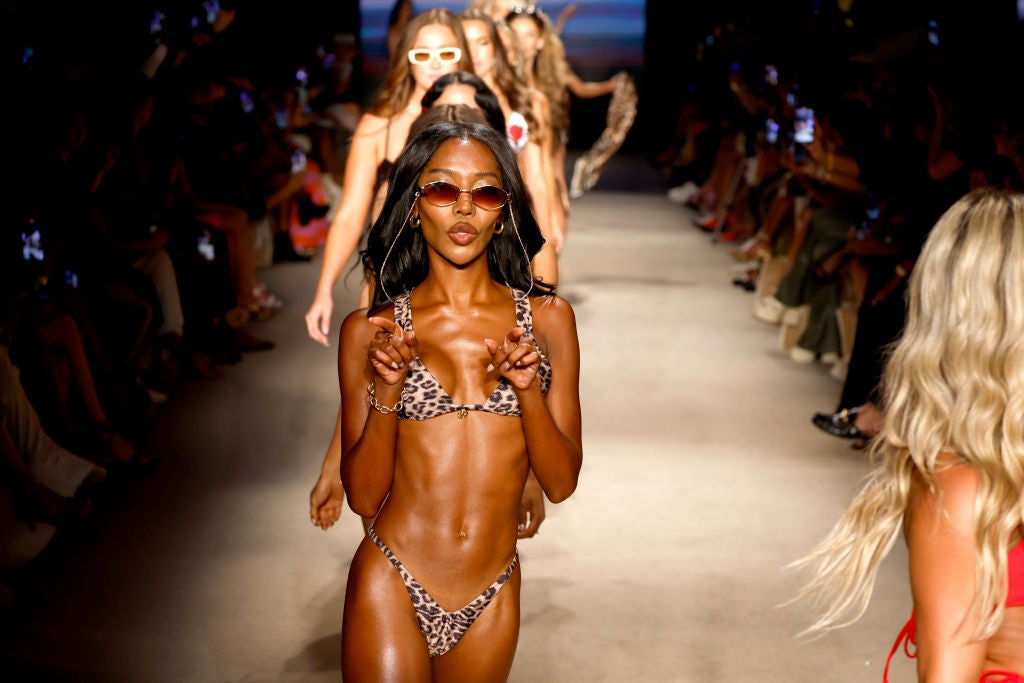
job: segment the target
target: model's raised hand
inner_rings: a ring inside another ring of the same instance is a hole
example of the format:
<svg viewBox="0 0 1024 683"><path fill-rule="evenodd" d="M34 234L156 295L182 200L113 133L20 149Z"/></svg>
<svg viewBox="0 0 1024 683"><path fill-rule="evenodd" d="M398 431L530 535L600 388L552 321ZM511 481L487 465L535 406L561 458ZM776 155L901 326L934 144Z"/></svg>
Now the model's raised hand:
<svg viewBox="0 0 1024 683"><path fill-rule="evenodd" d="M386 384L393 385L404 383L411 361L417 357L418 343L413 330L406 331L399 325L388 318L371 316L368 321L379 328L373 337L368 349L368 359L377 377Z"/></svg>
<svg viewBox="0 0 1024 683"><path fill-rule="evenodd" d="M531 337L525 337L525 328L517 327L508 333L502 342L485 338L485 344L492 360L487 372L496 372L501 376L505 377L513 388L521 390L528 389L534 381L540 367L541 357L536 341Z"/></svg>

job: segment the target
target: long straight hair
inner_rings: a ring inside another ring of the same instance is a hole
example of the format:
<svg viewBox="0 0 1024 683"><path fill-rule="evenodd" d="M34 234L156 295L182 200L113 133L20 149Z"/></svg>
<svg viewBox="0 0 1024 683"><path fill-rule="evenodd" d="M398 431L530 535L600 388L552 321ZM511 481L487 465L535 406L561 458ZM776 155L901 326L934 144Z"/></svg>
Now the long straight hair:
<svg viewBox="0 0 1024 683"><path fill-rule="evenodd" d="M460 14L462 21L482 21L486 27L487 34L492 43L494 52L494 79L500 91L506 98L512 111L518 112L525 118L530 131L534 131L539 135L538 125L531 106L528 88L518 75L508 60L504 45L498 33L494 20L485 11L477 9L469 9Z"/></svg>
<svg viewBox="0 0 1024 683"><path fill-rule="evenodd" d="M545 42L535 56L532 72L536 87L548 98L551 111L551 125L557 136L569 131L569 96L567 88L567 65L564 47L560 37L554 32L552 24L546 13L538 7L534 6L524 9L514 9L506 18L506 23L518 18L528 19L533 22L538 29L540 38Z"/></svg>

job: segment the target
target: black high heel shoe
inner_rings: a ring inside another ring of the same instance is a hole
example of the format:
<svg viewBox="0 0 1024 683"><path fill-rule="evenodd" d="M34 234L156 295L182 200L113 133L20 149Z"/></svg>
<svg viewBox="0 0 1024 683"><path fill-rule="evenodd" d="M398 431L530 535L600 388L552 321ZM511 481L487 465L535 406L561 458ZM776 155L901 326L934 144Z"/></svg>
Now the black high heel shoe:
<svg viewBox="0 0 1024 683"><path fill-rule="evenodd" d="M812 417L812 422L815 426L829 434L841 438L866 440L870 438L855 426L856 415L859 411L859 407L844 409L832 414L817 413Z"/></svg>

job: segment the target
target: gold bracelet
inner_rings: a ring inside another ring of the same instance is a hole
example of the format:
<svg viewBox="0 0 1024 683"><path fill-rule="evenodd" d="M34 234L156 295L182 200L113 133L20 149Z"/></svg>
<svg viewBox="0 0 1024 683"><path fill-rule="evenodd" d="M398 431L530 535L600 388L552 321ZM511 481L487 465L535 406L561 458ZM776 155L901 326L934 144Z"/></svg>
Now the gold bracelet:
<svg viewBox="0 0 1024 683"><path fill-rule="evenodd" d="M403 404L401 397L395 405L390 407L380 403L375 397L375 385L372 380L367 386L367 390L369 397L369 402L371 407L381 414L386 415L399 412L402 408Z"/></svg>

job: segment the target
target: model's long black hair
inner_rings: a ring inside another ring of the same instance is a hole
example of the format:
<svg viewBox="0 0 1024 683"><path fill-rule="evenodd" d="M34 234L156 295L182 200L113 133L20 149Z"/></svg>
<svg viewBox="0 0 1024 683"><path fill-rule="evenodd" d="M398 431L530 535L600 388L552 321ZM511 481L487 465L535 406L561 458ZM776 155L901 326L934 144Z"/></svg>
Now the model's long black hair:
<svg viewBox="0 0 1024 683"><path fill-rule="evenodd" d="M425 110L431 108L444 91L447 86L454 83L472 86L476 92L474 98L477 105L495 129L504 132L506 125L505 118L496 95L478 75L465 71L454 71L439 77L427 91L420 102Z"/></svg>
<svg viewBox="0 0 1024 683"><path fill-rule="evenodd" d="M368 234L367 248L361 253L364 266L374 274L374 290L371 310L377 309L402 292L409 291L423 281L429 271L428 248L421 231L408 225L414 204L419 198L419 178L426 165L442 143L449 139L474 140L487 146L498 163L503 187L510 196L502 211L503 232L493 236L486 252L491 279L532 294L551 294L554 290L551 286L532 279L530 262L545 242L532 211L532 206L514 155L503 135L489 126L478 123L442 121L427 127L407 144L397 161L381 213Z"/></svg>

